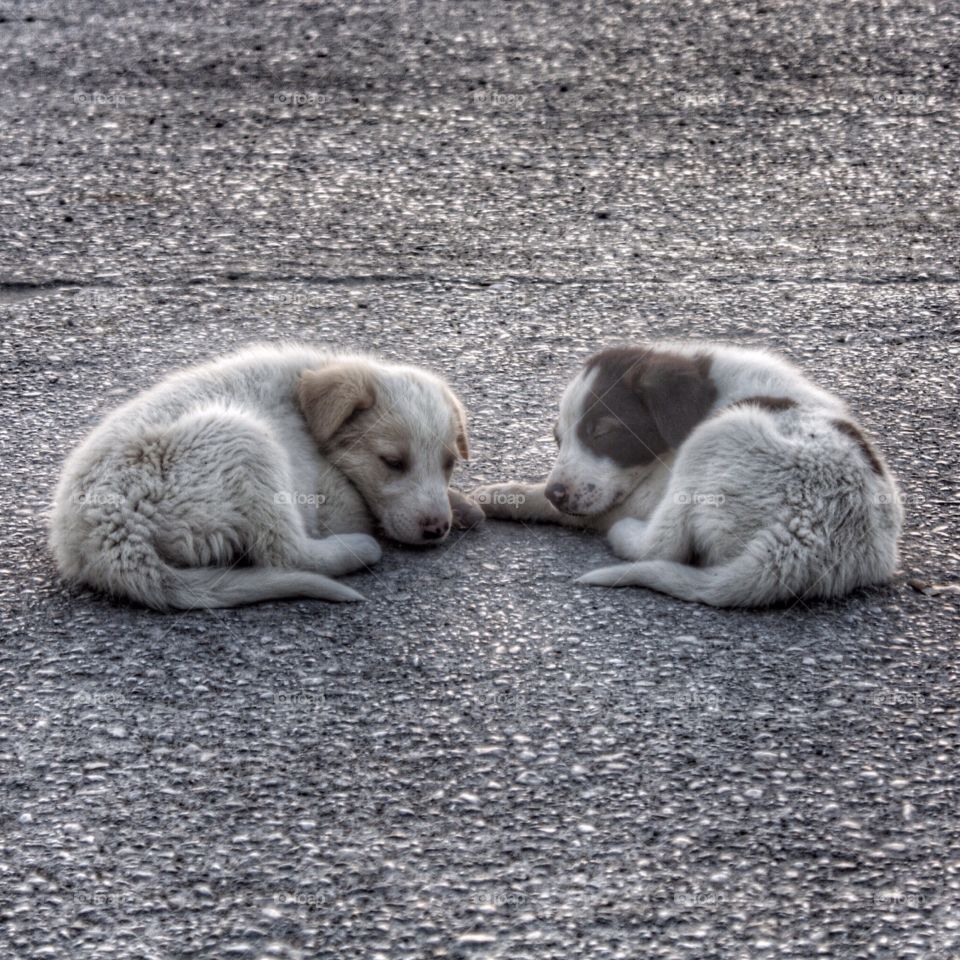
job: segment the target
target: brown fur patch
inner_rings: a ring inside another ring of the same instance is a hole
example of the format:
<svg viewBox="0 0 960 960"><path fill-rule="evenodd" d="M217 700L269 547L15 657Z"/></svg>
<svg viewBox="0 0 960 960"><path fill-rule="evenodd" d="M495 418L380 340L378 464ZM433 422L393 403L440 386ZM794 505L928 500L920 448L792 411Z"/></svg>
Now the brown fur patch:
<svg viewBox="0 0 960 960"><path fill-rule="evenodd" d="M677 447L706 415L716 398L716 389L709 375L711 361L709 356L700 354L691 357L643 347L617 347L600 352L587 360L586 373L597 372L577 425L578 439L597 455L609 457L622 466L636 466L648 464L668 450Z"/></svg>
<svg viewBox="0 0 960 960"><path fill-rule="evenodd" d="M851 439L858 445L868 461L873 471L879 476L883 476L884 470L882 463L874 447L855 423L840 419L835 419L830 422L834 427Z"/></svg>
<svg viewBox="0 0 960 960"><path fill-rule="evenodd" d="M326 444L356 411L370 409L376 401L374 375L367 365L346 361L315 370L305 371L301 376L297 389L298 402L311 432L319 444Z"/></svg>
<svg viewBox="0 0 960 960"><path fill-rule="evenodd" d="M739 400L731 404L727 409L731 409L743 405L755 405L771 412L779 412L798 406L797 402L790 398L765 395L756 395Z"/></svg>
<svg viewBox="0 0 960 960"><path fill-rule="evenodd" d="M453 408L457 424L456 446L460 457L464 460L469 460L470 455L466 419L466 413L462 404L452 390L447 389L448 400Z"/></svg>

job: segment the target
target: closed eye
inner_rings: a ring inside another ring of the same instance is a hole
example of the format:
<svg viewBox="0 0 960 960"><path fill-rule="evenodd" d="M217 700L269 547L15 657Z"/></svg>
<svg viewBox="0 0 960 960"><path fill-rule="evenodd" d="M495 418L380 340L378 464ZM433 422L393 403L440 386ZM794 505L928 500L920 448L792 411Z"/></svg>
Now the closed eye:
<svg viewBox="0 0 960 960"><path fill-rule="evenodd" d="M591 435L596 438L600 438L611 434L617 431L621 428L620 422L612 418L606 418L597 422L591 431Z"/></svg>
<svg viewBox="0 0 960 960"><path fill-rule="evenodd" d="M390 455L381 455L380 459L391 471L401 472L406 469L406 464L403 458Z"/></svg>

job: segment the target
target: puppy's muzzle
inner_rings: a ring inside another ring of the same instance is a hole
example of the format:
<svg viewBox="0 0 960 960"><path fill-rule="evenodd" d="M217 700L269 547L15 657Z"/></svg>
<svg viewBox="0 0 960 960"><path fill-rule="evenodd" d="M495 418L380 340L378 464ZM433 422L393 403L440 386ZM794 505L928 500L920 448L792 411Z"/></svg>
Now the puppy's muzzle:
<svg viewBox="0 0 960 960"><path fill-rule="evenodd" d="M421 538L426 542L442 540L448 534L451 525L449 520L443 517L436 517L428 516L420 518Z"/></svg>
<svg viewBox="0 0 960 960"><path fill-rule="evenodd" d="M555 482L548 485L545 490L545 497L559 510L563 512L568 505L569 497L569 489L563 484Z"/></svg>

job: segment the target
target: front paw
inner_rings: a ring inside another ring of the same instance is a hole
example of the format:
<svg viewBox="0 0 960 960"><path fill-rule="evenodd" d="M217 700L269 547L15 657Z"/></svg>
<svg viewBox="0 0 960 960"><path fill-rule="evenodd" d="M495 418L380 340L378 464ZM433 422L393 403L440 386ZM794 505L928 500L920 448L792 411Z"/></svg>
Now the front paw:
<svg viewBox="0 0 960 960"><path fill-rule="evenodd" d="M632 517L625 517L614 523L608 532L607 537L608 542L614 554L622 559L631 560L638 560L642 557L645 534L649 523Z"/></svg>
<svg viewBox="0 0 960 960"><path fill-rule="evenodd" d="M450 489L449 496L452 514L452 524L455 529L462 530L472 529L482 523L485 518L485 514L481 506L465 495L457 491Z"/></svg>
<svg viewBox="0 0 960 960"><path fill-rule="evenodd" d="M517 519L526 500L526 489L523 485L510 483L479 486L469 493L471 498L479 506L487 517L498 519Z"/></svg>
<svg viewBox="0 0 960 960"><path fill-rule="evenodd" d="M378 562L382 556L382 549L376 539L364 533L353 533L330 536L322 541L324 552L324 573L329 576L340 576L369 567Z"/></svg>

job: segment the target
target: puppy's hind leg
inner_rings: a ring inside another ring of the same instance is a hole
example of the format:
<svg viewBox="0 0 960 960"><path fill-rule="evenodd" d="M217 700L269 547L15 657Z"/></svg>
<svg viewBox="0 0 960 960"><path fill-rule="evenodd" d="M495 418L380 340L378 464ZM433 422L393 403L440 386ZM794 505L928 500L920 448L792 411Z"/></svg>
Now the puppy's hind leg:
<svg viewBox="0 0 960 960"><path fill-rule="evenodd" d="M305 538L301 519L289 501L289 468L286 452L273 438L270 428L246 411L215 405L190 411L172 423L153 426L131 436L97 466L98 473L73 480L82 494L86 482L108 491L102 497L59 512L57 534L59 565L68 577L161 610L222 607L285 597L304 596L343 601L363 599L352 589L297 565Z"/></svg>
<svg viewBox="0 0 960 960"><path fill-rule="evenodd" d="M160 548L167 558L185 567L232 563L242 558L252 565L310 571L336 576L375 562L381 557L378 543L366 534L347 534L316 540L307 537L302 517L290 497L290 473L287 453L273 438L268 427L246 412L215 408L194 412L166 430L167 470L172 487L180 491L174 508L176 523L166 522Z"/></svg>

